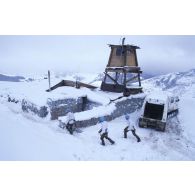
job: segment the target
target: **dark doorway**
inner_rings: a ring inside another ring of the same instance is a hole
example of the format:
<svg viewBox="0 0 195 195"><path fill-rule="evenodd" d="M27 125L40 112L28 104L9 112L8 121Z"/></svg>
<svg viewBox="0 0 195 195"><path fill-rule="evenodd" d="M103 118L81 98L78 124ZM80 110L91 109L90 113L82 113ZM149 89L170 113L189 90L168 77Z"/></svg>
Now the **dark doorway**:
<svg viewBox="0 0 195 195"><path fill-rule="evenodd" d="M162 120L164 108L164 103L163 105L153 104L146 102L144 114L144 117L158 120Z"/></svg>

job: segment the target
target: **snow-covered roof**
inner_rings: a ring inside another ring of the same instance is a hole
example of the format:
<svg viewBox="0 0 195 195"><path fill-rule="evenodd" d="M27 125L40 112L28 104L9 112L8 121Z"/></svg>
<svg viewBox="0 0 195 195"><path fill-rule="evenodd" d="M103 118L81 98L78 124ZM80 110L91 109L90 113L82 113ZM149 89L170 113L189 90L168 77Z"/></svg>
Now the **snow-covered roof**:
<svg viewBox="0 0 195 195"><path fill-rule="evenodd" d="M54 101L56 100L70 98L75 98L87 96L87 98L91 101L96 102L103 105L107 105L110 101L110 99L114 99L122 95L120 94L103 92L97 89L98 90L91 90L87 88L82 87L84 88L77 89L73 87L66 87L68 86L60 87L50 92L46 92L46 89L48 89L48 80L46 79L41 79L30 82L20 82L16 83L12 82L0 82L0 95L6 96L8 95L15 98L16 99L22 101L22 99L28 100L29 101L37 105L38 106L42 106L47 104L47 100L49 99ZM60 82L62 80L55 78L52 79L52 84L56 84Z"/></svg>

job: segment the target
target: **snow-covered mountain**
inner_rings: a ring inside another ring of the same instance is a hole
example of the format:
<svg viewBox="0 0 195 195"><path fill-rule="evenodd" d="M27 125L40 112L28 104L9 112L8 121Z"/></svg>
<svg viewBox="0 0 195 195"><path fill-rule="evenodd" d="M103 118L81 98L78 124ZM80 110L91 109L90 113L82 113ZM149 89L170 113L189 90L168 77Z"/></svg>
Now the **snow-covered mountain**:
<svg viewBox="0 0 195 195"><path fill-rule="evenodd" d="M194 95L193 93L195 93L195 69L192 69L192 70L184 72L169 73L169 74L164 75L155 77L148 79L143 82L143 85L146 89L147 90L151 88L156 89L160 89L164 91L169 91L178 95L184 95L185 93L189 94L190 92Z"/></svg>
<svg viewBox="0 0 195 195"><path fill-rule="evenodd" d="M142 81L145 93L149 93L153 91L160 91L172 93L179 95L180 99L179 106L179 113L178 117L174 118L168 123L166 132L162 133L151 129L140 128L136 125L137 133L141 138L141 142L137 143L135 138L129 133L126 141L123 137L123 130L126 125L124 117L120 117L110 122L109 123L109 135L117 143L114 145L109 145L109 143L104 147L100 145L99 134L97 133L99 129L99 125L92 126L84 129L82 133L76 134L74 136L70 135L64 130L58 127L57 122L39 118L30 114L23 113L18 104L6 102L2 95L7 94L23 96L24 90L28 90L32 94L37 92L37 101L41 99L39 90L48 88L48 82L44 81L44 77L40 77L29 83L25 81L17 83L9 82L0 82L0 125L0 160L195 160L195 133L194 129L195 101L195 70L178 73L172 73L165 75L155 77ZM78 74L74 73L61 76L52 75L52 81L53 85L58 80L64 79L79 80L83 82L100 84L102 76L93 74ZM136 122L140 114L139 110L130 116ZM32 92L29 87L32 87Z"/></svg>
<svg viewBox="0 0 195 195"><path fill-rule="evenodd" d="M10 75L0 74L0 81L4 81L17 82L21 82L19 81L26 79L22 76L14 76Z"/></svg>

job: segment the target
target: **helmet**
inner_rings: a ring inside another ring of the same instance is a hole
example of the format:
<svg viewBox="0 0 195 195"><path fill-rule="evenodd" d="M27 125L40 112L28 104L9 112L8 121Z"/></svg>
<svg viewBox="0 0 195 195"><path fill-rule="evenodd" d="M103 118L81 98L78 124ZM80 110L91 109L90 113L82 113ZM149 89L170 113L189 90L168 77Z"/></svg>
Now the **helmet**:
<svg viewBox="0 0 195 195"><path fill-rule="evenodd" d="M130 117L127 113L125 116L126 121L127 119L128 121Z"/></svg>
<svg viewBox="0 0 195 195"><path fill-rule="evenodd" d="M102 117L99 117L99 122L101 123L105 121L105 119L102 115Z"/></svg>

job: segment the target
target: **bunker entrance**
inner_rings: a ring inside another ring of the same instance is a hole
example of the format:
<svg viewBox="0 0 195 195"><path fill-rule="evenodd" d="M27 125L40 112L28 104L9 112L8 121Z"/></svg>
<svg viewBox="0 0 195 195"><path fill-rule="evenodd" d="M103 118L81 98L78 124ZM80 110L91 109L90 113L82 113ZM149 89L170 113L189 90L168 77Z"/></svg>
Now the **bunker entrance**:
<svg viewBox="0 0 195 195"><path fill-rule="evenodd" d="M146 102L144 114L144 117L158 120L162 120L164 108L164 103L163 105L153 104Z"/></svg>

